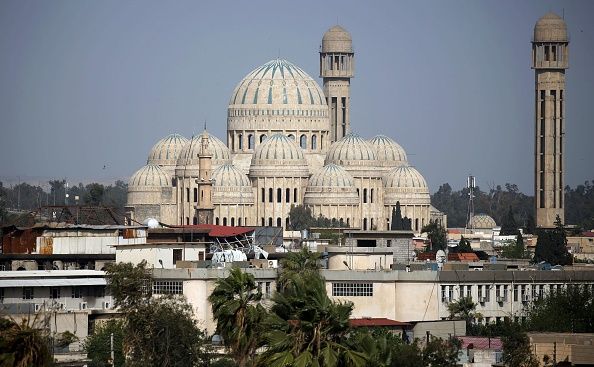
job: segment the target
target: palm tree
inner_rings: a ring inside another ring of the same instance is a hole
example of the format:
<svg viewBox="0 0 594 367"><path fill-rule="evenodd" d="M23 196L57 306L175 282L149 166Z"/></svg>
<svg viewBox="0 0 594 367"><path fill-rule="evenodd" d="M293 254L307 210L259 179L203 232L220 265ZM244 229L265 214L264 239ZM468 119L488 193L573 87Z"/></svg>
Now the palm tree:
<svg viewBox="0 0 594 367"><path fill-rule="evenodd" d="M366 354L351 349L345 341L349 330L349 318L353 307L352 303L346 303L334 302L328 298L325 287L325 281L317 274L309 274L292 278L290 285L274 295L273 299L274 303L271 314L266 325L269 331L266 336L267 349L260 357L256 365L263 366L324 366L331 367L344 365L355 366L364 366L367 359Z"/></svg>
<svg viewBox="0 0 594 367"><path fill-rule="evenodd" d="M300 252L289 252L286 258L281 261L281 271L278 277L279 290L285 288L297 276L305 276L318 273L321 267L320 262L321 255L319 253L310 251L306 246Z"/></svg>
<svg viewBox="0 0 594 367"><path fill-rule="evenodd" d="M217 280L215 288L208 299L211 303L213 315L217 323L217 330L223 338L226 346L230 349L231 354L240 367L246 366L247 362L254 359L256 349L259 347L260 335L260 330L266 311L259 303L262 297L261 293L258 289L253 275L244 272L238 268L232 268L228 277Z"/></svg>
<svg viewBox="0 0 594 367"><path fill-rule="evenodd" d="M50 351L49 336L46 330L39 326L38 314L31 320L29 317L23 318L19 324L14 319L0 318L0 350L0 365L5 366L23 367L34 366L44 367L52 365L52 356Z"/></svg>

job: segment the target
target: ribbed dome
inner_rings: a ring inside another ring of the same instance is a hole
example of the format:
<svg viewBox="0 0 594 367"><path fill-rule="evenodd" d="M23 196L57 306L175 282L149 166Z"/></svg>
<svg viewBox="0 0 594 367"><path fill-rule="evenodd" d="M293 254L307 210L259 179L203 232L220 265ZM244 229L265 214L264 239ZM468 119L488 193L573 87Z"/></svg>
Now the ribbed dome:
<svg viewBox="0 0 594 367"><path fill-rule="evenodd" d="M497 225L494 219L490 216L486 214L477 214L473 216L471 220L471 224L472 228L481 229L492 229L497 226Z"/></svg>
<svg viewBox="0 0 594 367"><path fill-rule="evenodd" d="M170 134L156 143L153 147L147 159L147 164L151 164L169 166L175 165L182 149L188 141L188 139L181 135L177 134Z"/></svg>
<svg viewBox="0 0 594 367"><path fill-rule="evenodd" d="M268 62L252 71L237 85L229 103L230 106L241 107L237 105L278 105L288 108L293 108L289 106L327 106L323 92L317 83L308 74L298 67L285 60L277 59ZM280 114L283 115L291 115L288 109Z"/></svg>
<svg viewBox="0 0 594 367"><path fill-rule="evenodd" d="M371 145L359 136L353 133L346 134L346 136L332 144L326 156L325 163L326 165L332 163L342 166L357 165L377 165L375 150Z"/></svg>
<svg viewBox="0 0 594 367"><path fill-rule="evenodd" d="M271 161L294 160L301 160L305 161L303 150L296 144L294 140L282 134L278 133L266 139L262 144L257 147L252 159L252 163L260 161Z"/></svg>
<svg viewBox="0 0 594 367"><path fill-rule="evenodd" d="M394 167L406 164L407 162L407 157L404 149L391 138L383 135L378 135L369 141L369 142L375 150L377 159L379 163L383 166Z"/></svg>
<svg viewBox="0 0 594 367"><path fill-rule="evenodd" d="M352 187L354 186L352 177L350 175L345 169L332 163L325 166L312 175L309 180L308 187Z"/></svg>
<svg viewBox="0 0 594 367"><path fill-rule="evenodd" d="M212 156L212 165L215 166L231 163L230 152L226 145L219 139L206 131L201 134L193 137L192 139L187 141L180 153L177 162L178 169L187 165L188 166L197 165L200 151L201 149L201 143L202 137L205 133L209 139L208 147L208 151Z"/></svg>
<svg viewBox="0 0 594 367"><path fill-rule="evenodd" d="M534 42L568 42L568 36L566 23L561 17L554 13L550 12L539 19L536 23L534 29Z"/></svg>
<svg viewBox="0 0 594 367"><path fill-rule="evenodd" d="M129 188L146 187L166 187L171 185L171 180L169 176L162 170L160 166L152 164L148 164L143 167L134 173L130 179L128 184Z"/></svg>
<svg viewBox="0 0 594 367"><path fill-rule="evenodd" d="M338 25L336 25L329 29L324 35L322 41L322 52L334 52L353 53L352 42L352 38L348 31Z"/></svg>
<svg viewBox="0 0 594 367"><path fill-rule="evenodd" d="M384 176L383 180L385 188L419 189L428 190L428 187L426 182L422 175L413 167L407 165L403 165L392 169Z"/></svg>
<svg viewBox="0 0 594 367"><path fill-rule="evenodd" d="M224 164L215 169L212 173L212 177L214 180L214 187L251 187L250 181L248 177L232 164Z"/></svg>

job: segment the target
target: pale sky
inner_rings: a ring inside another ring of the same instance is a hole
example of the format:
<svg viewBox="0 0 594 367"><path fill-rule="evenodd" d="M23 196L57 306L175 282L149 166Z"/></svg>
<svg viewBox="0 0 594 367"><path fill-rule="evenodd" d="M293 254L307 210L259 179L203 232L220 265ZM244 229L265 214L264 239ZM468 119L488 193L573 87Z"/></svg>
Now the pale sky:
<svg viewBox="0 0 594 367"><path fill-rule="evenodd" d="M410 162L422 172L433 193L444 181L459 189L470 172L476 176L479 185L486 190L492 184L516 183L527 194L533 194L534 71L530 69L530 42L535 21L550 10L565 16L571 38L566 93L566 183L572 186L594 179L594 124L592 102L594 95L594 2L584 1L159 1L45 1L2 0L0 6L0 177L40 177L98 181L128 177L144 164L152 144L173 131L188 136L201 131L205 119L211 132L225 140L227 104L236 84L252 69L278 56L297 64L318 81L318 48L325 31L338 22L352 34L355 52L356 75L352 83L351 122L353 130L367 139L381 133L392 137L406 149Z"/></svg>

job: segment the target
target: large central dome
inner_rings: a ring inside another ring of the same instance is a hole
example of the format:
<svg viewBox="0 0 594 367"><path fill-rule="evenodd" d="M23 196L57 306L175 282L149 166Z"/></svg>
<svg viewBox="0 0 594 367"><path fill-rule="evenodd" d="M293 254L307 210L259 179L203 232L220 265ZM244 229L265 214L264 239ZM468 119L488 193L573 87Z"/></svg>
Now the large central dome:
<svg viewBox="0 0 594 367"><path fill-rule="evenodd" d="M285 60L277 59L268 62L250 72L236 87L230 99L228 111L228 145L233 153L250 153L269 136L275 133L282 133L296 140L305 151L314 152L322 151L329 129L329 115L327 103L324 93L316 81L311 78L304 70Z"/></svg>

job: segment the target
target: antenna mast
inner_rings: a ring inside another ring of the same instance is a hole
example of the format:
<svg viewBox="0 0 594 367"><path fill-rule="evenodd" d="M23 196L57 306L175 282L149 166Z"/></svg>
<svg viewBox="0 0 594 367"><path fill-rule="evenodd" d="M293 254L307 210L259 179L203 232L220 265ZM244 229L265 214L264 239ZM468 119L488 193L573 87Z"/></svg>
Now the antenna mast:
<svg viewBox="0 0 594 367"><path fill-rule="evenodd" d="M475 181L475 177L470 174L467 178L467 182L468 194L469 198L468 201L467 216L466 229L473 230L474 228L473 218L474 216L474 190L476 186Z"/></svg>

